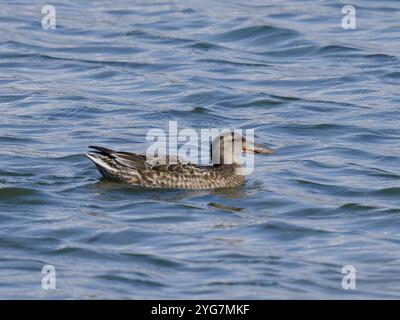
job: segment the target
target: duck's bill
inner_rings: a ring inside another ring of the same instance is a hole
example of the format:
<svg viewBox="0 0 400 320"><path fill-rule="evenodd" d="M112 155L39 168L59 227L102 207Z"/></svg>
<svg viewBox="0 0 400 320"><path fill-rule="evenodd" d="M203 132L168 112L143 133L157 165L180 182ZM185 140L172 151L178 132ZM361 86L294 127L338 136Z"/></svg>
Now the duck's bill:
<svg viewBox="0 0 400 320"><path fill-rule="evenodd" d="M243 151L247 153L267 154L273 154L274 152L274 150L272 149L266 148L260 145L256 144L250 145L244 144L243 147Z"/></svg>

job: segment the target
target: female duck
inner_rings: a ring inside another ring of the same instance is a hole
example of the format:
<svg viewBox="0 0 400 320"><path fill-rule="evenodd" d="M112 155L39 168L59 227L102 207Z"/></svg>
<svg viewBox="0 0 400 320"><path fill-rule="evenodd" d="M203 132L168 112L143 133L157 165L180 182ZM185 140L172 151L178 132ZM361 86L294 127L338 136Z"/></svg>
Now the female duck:
<svg viewBox="0 0 400 320"><path fill-rule="evenodd" d="M146 155L126 152L120 152L101 147L90 146L94 151L85 154L89 159L94 162L100 172L105 178L118 182L139 186L152 188L185 189L209 189L237 187L243 184L244 178L242 171L242 165L239 159L242 152L247 152L267 154L274 153L269 149L249 145L241 135L231 132L227 132L214 139L211 146L211 159L214 165L208 166L200 166L195 164L178 161L171 163L166 155L161 165L159 161L148 161Z"/></svg>

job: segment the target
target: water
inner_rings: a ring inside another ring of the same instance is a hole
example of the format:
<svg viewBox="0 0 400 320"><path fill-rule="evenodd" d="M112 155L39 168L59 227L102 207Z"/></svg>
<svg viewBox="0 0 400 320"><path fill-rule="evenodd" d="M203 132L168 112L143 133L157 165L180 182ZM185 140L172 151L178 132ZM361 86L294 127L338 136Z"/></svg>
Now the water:
<svg viewBox="0 0 400 320"><path fill-rule="evenodd" d="M45 31L41 26L43 1L18 0L0 2L0 298L162 298L248 298L253 299L298 298L400 298L400 110L400 1L351 1L357 11L357 30L343 30L341 9L348 1L167 1L55 1L57 29ZM255 172L241 189L228 191L149 191L101 181L97 169L82 155L91 144L142 152L147 148L146 133L153 128L167 129L169 119L177 121L180 128L255 128L256 140L277 149L275 156L257 156ZM46 263L56 268L57 290L43 290L41 269ZM344 290L341 285L343 265L352 265L356 270L356 290Z"/></svg>

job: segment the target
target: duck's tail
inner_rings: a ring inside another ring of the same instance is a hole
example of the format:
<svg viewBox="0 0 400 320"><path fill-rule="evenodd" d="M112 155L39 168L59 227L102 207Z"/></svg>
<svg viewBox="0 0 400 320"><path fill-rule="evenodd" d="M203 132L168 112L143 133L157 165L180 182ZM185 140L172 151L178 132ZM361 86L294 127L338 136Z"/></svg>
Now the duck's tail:
<svg viewBox="0 0 400 320"><path fill-rule="evenodd" d="M118 170L116 166L115 161L111 155L114 151L106 148L94 146L90 146L88 147L97 150L90 152L84 154L96 165L96 166L102 175L107 178L111 179L115 179L116 173L117 175Z"/></svg>

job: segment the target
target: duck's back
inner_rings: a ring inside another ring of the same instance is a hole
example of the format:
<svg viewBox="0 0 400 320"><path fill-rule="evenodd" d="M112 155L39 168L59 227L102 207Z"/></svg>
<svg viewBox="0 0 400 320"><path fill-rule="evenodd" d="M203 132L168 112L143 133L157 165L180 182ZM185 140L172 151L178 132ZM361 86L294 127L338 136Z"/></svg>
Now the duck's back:
<svg viewBox="0 0 400 320"><path fill-rule="evenodd" d="M166 159L167 164L152 164L146 161L146 155L124 152L118 152L110 149L99 147L90 147L97 151L86 154L90 160L94 162L100 172L105 178L118 182L152 188L196 189L203 189L226 188L237 187L243 184L244 180L243 176L237 174L236 165L208 166L198 166L194 164L180 162L172 164L168 164L169 158Z"/></svg>

